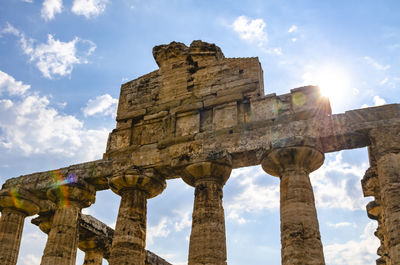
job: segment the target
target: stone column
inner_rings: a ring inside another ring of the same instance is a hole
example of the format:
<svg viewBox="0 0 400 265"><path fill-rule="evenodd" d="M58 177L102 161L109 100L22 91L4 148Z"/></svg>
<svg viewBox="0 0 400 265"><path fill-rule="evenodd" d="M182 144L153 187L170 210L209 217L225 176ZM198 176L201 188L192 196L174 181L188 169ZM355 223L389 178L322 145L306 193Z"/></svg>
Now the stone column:
<svg viewBox="0 0 400 265"><path fill-rule="evenodd" d="M10 189L5 189L0 191L0 207L2 214L0 220L0 264L5 265L13 265L17 264L18 255L20 246L25 217L34 215L38 213L40 209L38 205L31 194L20 188L12 188Z"/></svg>
<svg viewBox="0 0 400 265"><path fill-rule="evenodd" d="M48 190L47 195L50 200L56 202L57 206L52 222L43 256L42 255L41 265L74 265L76 262L76 255L79 238L78 234L79 226L78 220L81 209L90 206L95 200L95 191L93 187L84 182L76 182L78 183L56 185Z"/></svg>
<svg viewBox="0 0 400 265"><path fill-rule="evenodd" d="M376 164L380 193L382 212L387 238L387 245L389 257L392 264L400 264L400 181L400 126L396 127L384 127L371 130L370 134L371 146L370 151L376 160Z"/></svg>
<svg viewBox="0 0 400 265"><path fill-rule="evenodd" d="M369 202L366 207L368 218L378 221L378 226L374 234L380 241L381 244L377 251L377 253L380 257L376 260L376 264L382 264L391 265L389 257L387 242L387 238L384 218L382 209L381 205L382 205L380 193L379 181L377 176L376 161L373 157L371 151L369 147L370 161L371 166L367 170L362 180L361 180L364 197L373 196L374 200Z"/></svg>
<svg viewBox="0 0 400 265"><path fill-rule="evenodd" d="M230 175L232 167L227 160L226 162L201 162L190 165L185 168L187 173L183 178L184 181L195 188L195 194L192 218L192 228L190 238L188 265L203 265L207 264L220 265L226 265L227 256L226 251L226 245L225 224L224 211L222 203L223 193L223 187Z"/></svg>
<svg viewBox="0 0 400 265"><path fill-rule="evenodd" d="M112 191L121 196L121 201L113 239L109 261L109 265L145 265L146 220L147 208L147 199L154 197L162 192L166 186L166 182L152 169L143 170L139 169L132 169L117 175L110 179L109 184Z"/></svg>
<svg viewBox="0 0 400 265"><path fill-rule="evenodd" d="M324 158L324 154L313 148L307 147L290 147L286 148L280 148L272 151L262 160L262 167L268 174L280 177L280 190L281 234L281 241L282 247L281 251L282 265L306 265L304 264L320 265L325 264L316 210L315 206L313 190L310 182L309 173L317 169L323 164Z"/></svg>
<svg viewBox="0 0 400 265"><path fill-rule="evenodd" d="M103 255L103 250L98 246L99 242L97 242L96 238L91 238L93 239L87 239L83 241L81 239L79 243L79 248L83 251L85 252L84 262L83 265L102 265L103 258L104 254Z"/></svg>

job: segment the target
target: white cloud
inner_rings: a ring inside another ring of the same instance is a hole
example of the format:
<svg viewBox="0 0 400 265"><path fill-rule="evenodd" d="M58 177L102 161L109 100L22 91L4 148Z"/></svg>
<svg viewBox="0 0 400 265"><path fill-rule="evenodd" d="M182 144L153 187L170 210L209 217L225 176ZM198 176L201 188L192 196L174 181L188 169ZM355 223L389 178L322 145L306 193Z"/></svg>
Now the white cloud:
<svg viewBox="0 0 400 265"><path fill-rule="evenodd" d="M364 104L360 107L363 109L364 108L368 108L370 106L366 104Z"/></svg>
<svg viewBox="0 0 400 265"><path fill-rule="evenodd" d="M361 209L364 210L367 203L367 199L363 197L360 181L368 167L367 161L359 165L355 165L348 163L343 160L343 153L342 151L335 154L331 154L328 156L334 156L334 159L326 159L324 165L319 169L311 174L311 181L314 188L315 198L317 206L323 208L336 208L352 210L357 210Z"/></svg>
<svg viewBox="0 0 400 265"><path fill-rule="evenodd" d="M298 30L298 27L295 25L293 25L289 28L288 32L291 33L292 33Z"/></svg>
<svg viewBox="0 0 400 265"><path fill-rule="evenodd" d="M297 40L297 38L291 38L292 43L293 42L296 42Z"/></svg>
<svg viewBox="0 0 400 265"><path fill-rule="evenodd" d="M101 156L105 149L108 133L108 129L90 130L84 128L84 123L73 116L59 113L55 108L51 106L49 99L45 96L40 96L37 92L28 92L13 98L7 98L0 100L0 128L1 132L0 139L0 147L12 153L21 153L22 155L43 154L57 154L66 157L75 157L82 160L92 160ZM11 89L7 87L4 89L8 91Z"/></svg>
<svg viewBox="0 0 400 265"><path fill-rule="evenodd" d="M77 15L82 15L86 17L88 19L92 17L95 17L99 15L105 11L108 0L74 0L72 8L71 11Z"/></svg>
<svg viewBox="0 0 400 265"><path fill-rule="evenodd" d="M328 223L326 224L330 227L338 228L347 227L351 226L349 227L357 227L357 224L348 222L340 222L338 223Z"/></svg>
<svg viewBox="0 0 400 265"><path fill-rule="evenodd" d="M41 258L37 256L31 254L27 254L26 256L21 257L22 264L25 265L39 265L41 261Z"/></svg>
<svg viewBox="0 0 400 265"><path fill-rule="evenodd" d="M33 3L33 0L21 0L24 2L29 3Z"/></svg>
<svg viewBox="0 0 400 265"><path fill-rule="evenodd" d="M338 243L324 246L324 251L327 265L346 265L350 264L355 265L369 265L374 263L377 258L376 251L380 244L378 239L374 236L374 232L376 228L377 224L375 221L370 221L366 226L363 233L360 237L360 241L351 240L341 244Z"/></svg>
<svg viewBox="0 0 400 265"><path fill-rule="evenodd" d="M233 30L239 34L240 38L252 42L258 42L258 45L261 46L267 42L267 33L263 30L266 26L266 24L263 19L257 19L251 20L245 16L240 16L232 23Z"/></svg>
<svg viewBox="0 0 400 265"><path fill-rule="evenodd" d="M191 211L178 211L176 210L173 212L177 213L178 217L177 218L176 217L177 221L175 221L174 226L176 232L179 232L186 228L191 227L192 223L191 216Z"/></svg>
<svg viewBox="0 0 400 265"><path fill-rule="evenodd" d="M146 240L147 244L149 245L153 244L155 238L164 238L168 236L170 232L170 231L167 227L168 219L165 217L163 217L157 225L153 226L149 226L147 227Z"/></svg>
<svg viewBox="0 0 400 265"><path fill-rule="evenodd" d="M30 58L30 62L35 62L37 67L42 73L44 77L51 79L57 76L66 76L71 74L73 69L74 65L88 63L87 57L91 55L96 48L96 45L92 42L88 40L83 40L77 37L67 43L56 39L50 34L48 36L47 43L43 43L35 44L35 40L26 38L24 33L15 28L11 25L7 23L7 27L1 31L2 34L6 33L14 35L18 37L22 49Z"/></svg>
<svg viewBox="0 0 400 265"><path fill-rule="evenodd" d="M62 12L62 8L63 4L62 5L62 0L44 0L42 8L41 13L42 18L46 20L46 21L54 19L55 15L55 14L60 13Z"/></svg>
<svg viewBox="0 0 400 265"><path fill-rule="evenodd" d="M274 47L273 52L278 55L282 55L282 49L280 48L275 48Z"/></svg>
<svg viewBox="0 0 400 265"><path fill-rule="evenodd" d="M3 34L10 34L20 37L21 32L10 24L8 22L6 26L6 27L1 30L0 35L1 37L2 35Z"/></svg>
<svg viewBox="0 0 400 265"><path fill-rule="evenodd" d="M279 48L267 48L261 47L261 50L267 54L278 55L282 55L282 48L278 47Z"/></svg>
<svg viewBox="0 0 400 265"><path fill-rule="evenodd" d="M386 104L386 101L382 98L378 96L374 96L373 100L376 107L377 106L378 106Z"/></svg>
<svg viewBox="0 0 400 265"><path fill-rule="evenodd" d="M98 96L94 99L90 99L87 103L86 106L83 110L84 115L85 117L90 116L97 115L95 114L106 115L111 115L115 118L117 108L118 100L118 99L113 98L108 94L104 94L106 95Z"/></svg>
<svg viewBox="0 0 400 265"><path fill-rule="evenodd" d="M279 182L274 185L261 185L256 183L262 178L273 178L269 176L258 166L258 167L236 169L231 173L230 181L236 181L241 190L233 199L226 203L227 218L242 224L246 223L247 221L244 216L250 213L259 212L267 210L278 209L279 205Z"/></svg>
<svg viewBox="0 0 400 265"><path fill-rule="evenodd" d="M387 77L385 78L379 82L379 85L382 86L386 84L389 80Z"/></svg>
<svg viewBox="0 0 400 265"><path fill-rule="evenodd" d="M367 162L357 165L351 164L344 161L342 151L335 154L328 154L324 164L321 168L311 174L311 182L313 186L315 197L317 207L327 209L332 208L354 210L364 210L368 200L363 197L360 181L365 171L368 167ZM234 188L238 190L235 196L229 200L225 202L225 206L227 218L241 224L248 223L246 217L251 213L259 213L268 210L275 210L279 209L280 194L279 179L276 177L276 182L263 184L263 179L270 177L262 170L260 166L255 167L235 169L232 173L228 184L238 186ZM335 224L338 226L344 226L347 224Z"/></svg>
<svg viewBox="0 0 400 265"><path fill-rule="evenodd" d="M17 81L11 76L4 72L0 70L0 96L1 96L3 92L7 92L10 95L21 95L25 93L30 87L30 85L26 85L21 82L22 81Z"/></svg>
<svg viewBox="0 0 400 265"><path fill-rule="evenodd" d="M374 67L375 69L383 71L387 70L392 66L388 65L383 65L379 63L370 57L366 56L364 56L364 60L370 65Z"/></svg>

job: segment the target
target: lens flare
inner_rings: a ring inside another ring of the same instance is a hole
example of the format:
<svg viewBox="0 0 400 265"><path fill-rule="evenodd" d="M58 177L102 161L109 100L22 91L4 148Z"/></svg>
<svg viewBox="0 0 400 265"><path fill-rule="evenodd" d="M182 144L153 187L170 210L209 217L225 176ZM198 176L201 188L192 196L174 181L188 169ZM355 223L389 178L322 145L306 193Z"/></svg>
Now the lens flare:
<svg viewBox="0 0 400 265"><path fill-rule="evenodd" d="M303 76L303 81L305 85L314 85L319 86L322 96L329 98L331 104L333 109L340 108L344 103L349 98L350 92L354 90L350 77L349 71L345 65L339 65L331 64L329 65L323 65L317 68L313 68L308 70Z"/></svg>
<svg viewBox="0 0 400 265"><path fill-rule="evenodd" d="M19 197L19 193L17 188L11 188L10 193L10 195L11 197L15 208L20 208L22 207L22 203Z"/></svg>
<svg viewBox="0 0 400 265"><path fill-rule="evenodd" d="M56 191L59 204L62 207L68 207L70 206L70 202L68 193L68 189L66 185L74 183L78 182L77 181L77 177L75 173L70 173L67 178L64 178L62 174L61 170L55 170L50 172L51 176L53 180L53 184L52 186L55 190Z"/></svg>

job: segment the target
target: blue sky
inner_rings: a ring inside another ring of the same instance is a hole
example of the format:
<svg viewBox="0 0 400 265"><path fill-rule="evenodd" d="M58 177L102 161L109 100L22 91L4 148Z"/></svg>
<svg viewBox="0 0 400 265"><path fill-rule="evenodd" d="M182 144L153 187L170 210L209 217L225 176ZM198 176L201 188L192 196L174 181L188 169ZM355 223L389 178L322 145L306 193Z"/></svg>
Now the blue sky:
<svg viewBox="0 0 400 265"><path fill-rule="evenodd" d="M107 135L115 126L115 113L121 84L158 68L151 54L153 46L178 41L189 45L191 41L199 39L219 45L226 57L251 57L258 56L264 71L264 93L284 94L293 88L308 84L318 84L330 96L333 112L338 113L357 108L400 102L400 4L396 1L247 1L119 0L9 0L0 2L0 185L9 177L52 169L100 158L105 149ZM326 262L330 265L350 264L359 265L374 264L378 243L373 234L376 223L368 219L364 209L369 199L362 198L360 181L368 165L366 148L327 154L324 166L310 176L314 189ZM250 264L280 264L279 212L279 180L266 174L258 167L235 169L224 189L224 205L226 218L228 261L229 265ZM148 202L148 229L147 248L177 265L186 264L194 190L179 180L170 180L166 192ZM39 264L47 237L27 219L18 264ZM98 192L96 204L84 211L111 225L115 225L119 202L118 196L109 191ZM77 264L82 264L83 253L79 252Z"/></svg>

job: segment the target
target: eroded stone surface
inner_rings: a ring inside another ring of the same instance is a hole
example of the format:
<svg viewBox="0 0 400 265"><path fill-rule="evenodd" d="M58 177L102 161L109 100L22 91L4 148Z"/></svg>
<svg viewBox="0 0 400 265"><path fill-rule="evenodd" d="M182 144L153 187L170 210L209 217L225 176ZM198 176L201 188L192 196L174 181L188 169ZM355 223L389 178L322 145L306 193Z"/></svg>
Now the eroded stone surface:
<svg viewBox="0 0 400 265"><path fill-rule="evenodd" d="M31 174L7 180L2 188L3 192L20 188L27 190L36 200L33 208L39 211L39 228L49 234L53 247L46 247L45 259L52 255L68 256L68 260L73 260L75 245L62 250L59 240L69 240L73 242L78 233L86 238L80 241L81 247L86 249L94 263L99 261L95 239L82 233L75 221L80 220L79 209L91 205L96 190L111 189L121 196L120 216L117 221L116 244L114 257L121 257L115 264L131 264L121 256L133 250L133 261L137 264L144 264L146 200L159 194L165 187L165 179L182 178L190 185L195 186L195 198L189 264L224 264L226 260L224 221L222 203L222 186L228 178L230 169L261 164L268 173L281 177L282 253L284 264L323 264L322 246L320 242L312 189L309 182L308 173L319 167L323 160L317 158L324 153L369 146L371 168L362 181L364 196L374 196L375 200L367 206L368 215L379 222L376 234L381 241L378 264L400 264L400 232L399 195L400 104L395 104L348 111L344 113L332 115L329 100L320 95L318 87L308 86L292 89L289 93L281 95L272 94L264 95L262 68L257 58L226 58L218 46L200 41L195 41L189 46L175 42L154 47L153 54L159 69L122 85L117 115L116 128L110 133L103 159L45 172ZM62 189L72 182L76 184L77 190L71 190L71 195L76 195L80 185L94 187L69 207L59 207L65 200L61 199L57 187ZM53 225L64 227L67 237L55 239L52 235ZM300 204L301 214L297 219L290 216L295 204ZM210 238L217 239L216 245L208 249L205 243ZM220 161L229 157L228 165L228 169L222 171ZM3 214L7 213L10 203L8 199L8 204L0 205ZM66 219L73 220L73 227L68 227ZM19 227L11 234L18 239ZM54 264L65 264L60 260L50 261ZM122 250L125 243L134 247ZM216 172L226 172L215 179ZM0 250L4 247L0 240Z"/></svg>
<svg viewBox="0 0 400 265"><path fill-rule="evenodd" d="M231 172L231 160L225 157L225 160L201 162L190 165L185 168L187 173L184 179L185 182L195 187L195 194L192 218L192 229L190 237L189 254L188 265L202 265L207 264L226 265L227 256L226 251L225 220L223 207L222 203L223 193L222 189Z"/></svg>
<svg viewBox="0 0 400 265"><path fill-rule="evenodd" d="M0 209L2 209L2 214L0 218L0 264L9 265L13 265L17 264L19 250L25 217L33 215L38 213L40 208L35 197L30 193L23 189L19 188L12 188L8 189L4 189L0 191Z"/></svg>
<svg viewBox="0 0 400 265"><path fill-rule="evenodd" d="M265 157L262 163L263 168L267 173L280 177L280 208L282 256L282 265L299 265L308 264L323 265L325 264L314 197L312 186L310 182L309 174L321 166L324 160L324 155L316 149L308 147L301 146L295 147L281 148L273 151Z"/></svg>
<svg viewBox="0 0 400 265"><path fill-rule="evenodd" d="M110 256L110 265L144 265L146 257L145 247L146 243L146 231L147 199L151 198L159 194L165 189L166 185L165 180L153 170L147 170L138 168L131 169L116 175L109 182L111 189L116 193L121 196L120 206Z"/></svg>

